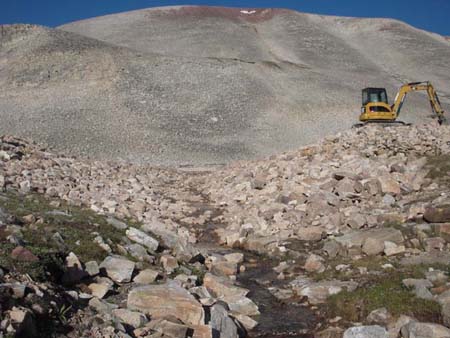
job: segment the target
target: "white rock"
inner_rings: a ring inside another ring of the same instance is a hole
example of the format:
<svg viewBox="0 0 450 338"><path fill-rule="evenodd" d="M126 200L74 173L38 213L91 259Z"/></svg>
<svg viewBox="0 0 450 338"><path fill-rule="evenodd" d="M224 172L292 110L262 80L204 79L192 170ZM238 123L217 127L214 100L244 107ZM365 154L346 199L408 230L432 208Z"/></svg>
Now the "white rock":
<svg viewBox="0 0 450 338"><path fill-rule="evenodd" d="M385 328L382 327L377 325L372 325L374 326L362 326L352 327L348 329L344 332L343 338L389 338L388 333Z"/></svg>
<svg viewBox="0 0 450 338"><path fill-rule="evenodd" d="M158 241L144 232L133 227L130 227L126 232L127 237L131 240L139 244L146 246L151 252L154 252L158 249L159 245Z"/></svg>

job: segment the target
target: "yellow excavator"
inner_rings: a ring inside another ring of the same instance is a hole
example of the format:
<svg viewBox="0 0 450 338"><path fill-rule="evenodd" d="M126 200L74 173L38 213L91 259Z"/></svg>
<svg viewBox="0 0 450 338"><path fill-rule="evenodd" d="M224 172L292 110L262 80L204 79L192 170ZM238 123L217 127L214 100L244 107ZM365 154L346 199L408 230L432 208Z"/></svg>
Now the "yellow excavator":
<svg viewBox="0 0 450 338"><path fill-rule="evenodd" d="M445 121L444 112L442 108L436 91L430 82L415 82L403 85L399 90L392 105L389 105L387 93L385 88L366 88L362 90L362 103L361 114L359 119L363 124L370 123L405 123L397 120L406 97L409 92L418 91L426 91L431 105L432 110L437 116L439 124L441 124Z"/></svg>

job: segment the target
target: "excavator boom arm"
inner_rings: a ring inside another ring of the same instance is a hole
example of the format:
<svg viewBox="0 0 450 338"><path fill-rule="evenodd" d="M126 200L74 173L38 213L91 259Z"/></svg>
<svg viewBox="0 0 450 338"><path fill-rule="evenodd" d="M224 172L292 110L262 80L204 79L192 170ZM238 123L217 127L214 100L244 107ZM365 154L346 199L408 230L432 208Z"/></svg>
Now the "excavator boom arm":
<svg viewBox="0 0 450 338"><path fill-rule="evenodd" d="M394 113L398 117L407 94L413 91L426 91L429 99L432 110L438 117L439 123L442 123L444 120L444 112L441 106L438 95L434 88L430 82L417 82L403 85L400 89L391 108Z"/></svg>

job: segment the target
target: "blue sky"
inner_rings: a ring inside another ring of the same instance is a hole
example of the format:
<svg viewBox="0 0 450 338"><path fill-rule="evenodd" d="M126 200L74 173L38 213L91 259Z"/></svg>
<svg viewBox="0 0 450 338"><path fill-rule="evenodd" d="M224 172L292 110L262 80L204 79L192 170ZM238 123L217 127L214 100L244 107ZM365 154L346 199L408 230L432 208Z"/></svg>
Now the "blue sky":
<svg viewBox="0 0 450 338"><path fill-rule="evenodd" d="M136 9L159 6L189 4L240 7L267 7L290 8L305 12L344 16L371 17L390 17L399 19L419 28L450 36L450 0L378 0L374 1L348 0L308 0L304 1L234 0L218 1L220 0L198 1L193 0L177 1L124 0L0 0L0 24L13 23L32 23L50 26L55 26L72 21L102 15Z"/></svg>

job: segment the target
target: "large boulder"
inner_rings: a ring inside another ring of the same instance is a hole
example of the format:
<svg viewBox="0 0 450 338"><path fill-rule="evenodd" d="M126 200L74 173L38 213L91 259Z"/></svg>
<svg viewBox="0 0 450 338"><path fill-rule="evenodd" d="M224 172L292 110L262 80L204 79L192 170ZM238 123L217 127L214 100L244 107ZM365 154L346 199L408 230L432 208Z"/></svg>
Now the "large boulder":
<svg viewBox="0 0 450 338"><path fill-rule="evenodd" d="M204 324L205 315L202 306L190 293L173 281L170 281L165 284L159 285L147 285L135 287L129 292L127 304L128 309L140 311L149 315L153 318L160 318L171 315L181 320L186 324L199 325Z"/></svg>

